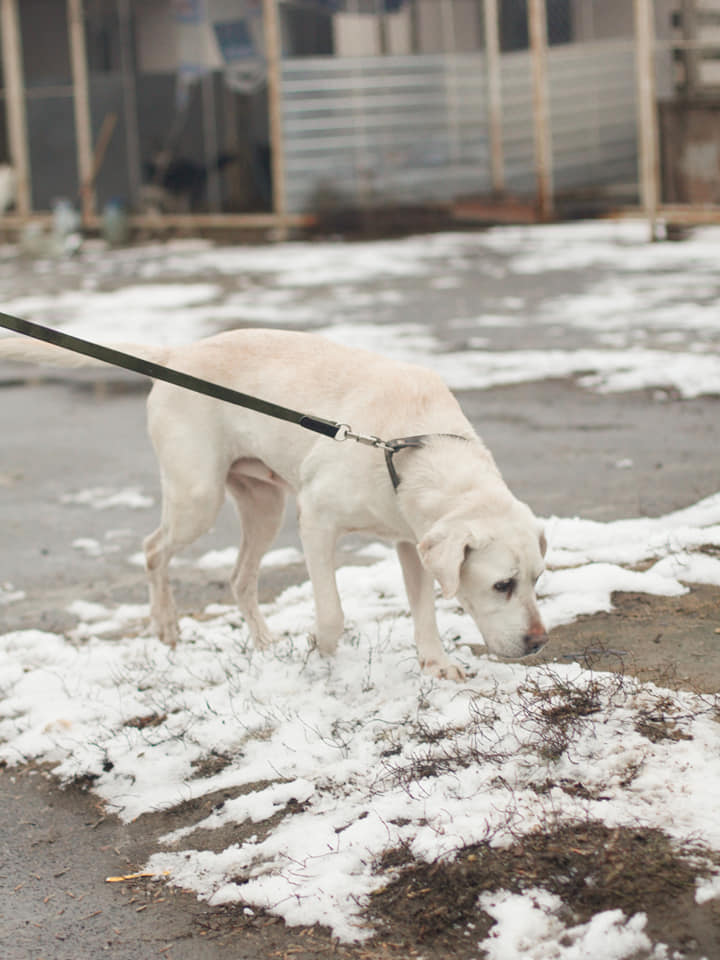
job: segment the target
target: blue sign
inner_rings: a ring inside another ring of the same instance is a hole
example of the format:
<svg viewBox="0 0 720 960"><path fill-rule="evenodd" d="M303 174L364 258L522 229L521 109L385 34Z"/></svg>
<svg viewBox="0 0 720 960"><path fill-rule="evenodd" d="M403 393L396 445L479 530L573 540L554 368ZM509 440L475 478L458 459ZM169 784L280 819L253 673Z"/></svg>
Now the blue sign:
<svg viewBox="0 0 720 960"><path fill-rule="evenodd" d="M257 55L251 33L245 20L239 19L234 21L215 22L213 26L222 57L225 63L237 62Z"/></svg>

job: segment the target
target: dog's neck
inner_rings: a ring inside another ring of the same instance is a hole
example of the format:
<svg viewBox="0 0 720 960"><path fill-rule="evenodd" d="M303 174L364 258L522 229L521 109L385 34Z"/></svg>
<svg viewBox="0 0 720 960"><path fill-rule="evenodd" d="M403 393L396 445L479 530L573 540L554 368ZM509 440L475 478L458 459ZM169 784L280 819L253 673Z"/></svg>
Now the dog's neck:
<svg viewBox="0 0 720 960"><path fill-rule="evenodd" d="M441 434L424 434L395 439L385 442L384 451L387 469L393 488L397 491L401 481L400 476L396 468L394 460L395 454L401 450L422 448L438 437L455 440L464 443L472 442L472 438L456 434L445 433Z"/></svg>
<svg viewBox="0 0 720 960"><path fill-rule="evenodd" d="M399 509L418 540L442 517L447 515L450 504L457 506L477 497L479 475L487 481L482 486L490 501L506 504L514 498L504 482L491 454L478 438L465 438L461 454L457 449L458 437L436 434L428 437L422 446L403 447L396 452L393 459L400 481L395 491ZM488 509L492 510L492 504L488 502Z"/></svg>

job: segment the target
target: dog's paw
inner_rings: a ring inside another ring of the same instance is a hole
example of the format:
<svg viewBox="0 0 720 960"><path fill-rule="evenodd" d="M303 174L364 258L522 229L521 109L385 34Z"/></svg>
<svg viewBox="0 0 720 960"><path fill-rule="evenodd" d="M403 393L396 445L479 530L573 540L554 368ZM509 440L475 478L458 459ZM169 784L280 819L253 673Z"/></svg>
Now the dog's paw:
<svg viewBox="0 0 720 960"><path fill-rule="evenodd" d="M179 637L179 631L176 623L172 623L170 624L166 624L161 627L156 627L156 633L160 641L172 649L176 648Z"/></svg>
<svg viewBox="0 0 720 960"><path fill-rule="evenodd" d="M334 657L337 651L338 645L338 638L334 636L319 636L317 633L309 634L309 640L310 650L319 652L322 657Z"/></svg>
<svg viewBox="0 0 720 960"><path fill-rule="evenodd" d="M457 664L448 658L441 660L434 659L421 661L421 666L422 672L439 679L447 679L456 682L463 682L466 678L464 670Z"/></svg>
<svg viewBox="0 0 720 960"><path fill-rule="evenodd" d="M251 637L254 648L259 651L265 651L272 647L277 642L277 637L269 631L259 631L251 634Z"/></svg>

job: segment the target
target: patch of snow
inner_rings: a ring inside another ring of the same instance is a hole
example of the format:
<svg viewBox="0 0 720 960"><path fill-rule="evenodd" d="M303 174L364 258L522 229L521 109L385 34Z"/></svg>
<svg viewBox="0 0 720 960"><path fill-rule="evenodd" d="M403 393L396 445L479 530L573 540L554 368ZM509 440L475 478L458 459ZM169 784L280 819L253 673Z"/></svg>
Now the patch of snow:
<svg viewBox="0 0 720 960"><path fill-rule="evenodd" d="M135 509L144 509L154 505L154 499L144 494L136 487L130 487L118 490L104 487L94 487L72 493L63 494L60 498L61 503L83 506L88 506L96 510L102 510L120 507Z"/></svg>
<svg viewBox="0 0 720 960"><path fill-rule="evenodd" d="M604 911L597 914L587 923L568 926L559 919L557 914L562 907L562 901L557 896L537 888L520 895L506 892L482 894L479 905L496 920L496 925L480 945L487 953L488 960L571 960L585 960L590 957L601 957L605 960L626 960L637 956L639 951L650 951L652 944L645 931L647 918L641 912L628 919L621 910ZM663 945L658 945L650 955L650 960L666 960L667 952Z"/></svg>
<svg viewBox="0 0 720 960"><path fill-rule="evenodd" d="M12 583L4 582L0 584L0 605L6 605L21 600L25 598L25 591L15 589Z"/></svg>
<svg viewBox="0 0 720 960"><path fill-rule="evenodd" d="M718 227L698 228L684 243L648 244L644 224L597 221L418 236L387 241L290 243L262 247L160 244L86 255L60 266L67 271L83 270L83 281L75 289L51 295L20 296L8 301L5 309L92 339L178 344L233 327L255 325L320 328L331 337L414 361L437 370L453 389L478 389L555 377L578 377L586 389L612 392L658 387L686 397L720 393L720 354L716 342L720 326L720 285L716 272ZM443 330L462 329L469 351L450 350L421 310L417 322L398 324L394 306L412 301L424 287L438 295L462 288L467 273L507 280L557 272L575 277L567 292L528 304L524 296L503 294L489 300L475 317L464 311L443 317ZM547 336L577 331L596 346L579 349L489 350L483 333L488 327L511 328L520 324L531 326ZM95 289L110 276L119 286L113 291ZM592 269L592 280L582 274Z"/></svg>
<svg viewBox="0 0 720 960"><path fill-rule="evenodd" d="M224 548L224 549L208 551L195 561L195 567L208 570L232 568L236 563L238 555L238 548L234 547ZM262 561L262 567L276 567L305 562L303 555L297 548L289 547L272 550L265 554Z"/></svg>
<svg viewBox="0 0 720 960"><path fill-rule="evenodd" d="M450 601L437 601L440 632L469 673L465 684L430 680L419 673L399 565L387 547L368 550L369 565L340 568L338 578L349 625L336 657L326 661L312 649L313 602L308 582L289 588L263 610L278 641L269 651L255 651L235 609L215 604L199 619L183 617L180 644L172 651L138 626L148 609L143 605L106 606L78 601L69 608L79 621L70 641L59 635L26 629L0 635L0 759L10 763L33 759L51 764L61 780L92 774L96 793L125 821L221 790L239 793L203 820L189 817L175 833L162 838L147 867L216 904L238 901L279 914L289 923L324 923L343 939L359 940L370 934L360 914L366 897L385 881L371 866L385 849L404 843L417 858L432 860L489 837L501 845L552 820L595 819L607 824L658 827L677 840L701 836L710 849L720 851L720 826L714 801L720 791L720 734L715 700L563 664L534 667L473 654L479 637L473 623ZM720 563L698 548L720 540L720 494L666 517L602 524L576 519L549 521L550 565L541 588L543 616L552 624L606 606L614 589L676 594L698 573L720 585ZM519 903L498 894L486 905L502 921L484 947L499 957L555 955L570 960L604 937L619 960L646 942L642 919L614 912L596 915L588 924L562 925L549 895L538 893L523 902L523 919L514 933L501 918ZM553 759L544 750L542 698L592 690L597 707L573 725L572 744ZM638 729L637 718L659 702L688 739L651 741ZM419 726L444 731L437 748L474 758L451 768L416 765L433 753ZM224 849L205 849L198 836L235 825L239 838ZM539 794L534 785L581 780L589 795L581 798L554 786ZM287 809L268 835L258 836L242 828ZM201 761L211 753L227 758L219 772L202 774ZM698 885L697 898L717 896L720 886L708 880ZM653 563L647 570L629 569L648 556ZM181 849L191 834L194 846Z"/></svg>

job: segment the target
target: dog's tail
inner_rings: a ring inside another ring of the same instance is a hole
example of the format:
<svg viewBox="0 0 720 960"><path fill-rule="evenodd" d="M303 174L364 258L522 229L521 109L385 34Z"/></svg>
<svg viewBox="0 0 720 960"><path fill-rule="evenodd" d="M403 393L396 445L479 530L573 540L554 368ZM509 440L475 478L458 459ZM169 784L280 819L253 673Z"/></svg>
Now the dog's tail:
<svg viewBox="0 0 720 960"><path fill-rule="evenodd" d="M79 354L52 344L22 336L11 336L0 339L0 360L5 360L70 368L81 367L97 367L106 365L105 361ZM149 361L164 365L169 361L170 348L160 346L131 343L113 343L106 345L114 349L125 352Z"/></svg>

